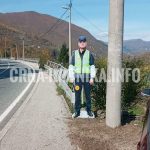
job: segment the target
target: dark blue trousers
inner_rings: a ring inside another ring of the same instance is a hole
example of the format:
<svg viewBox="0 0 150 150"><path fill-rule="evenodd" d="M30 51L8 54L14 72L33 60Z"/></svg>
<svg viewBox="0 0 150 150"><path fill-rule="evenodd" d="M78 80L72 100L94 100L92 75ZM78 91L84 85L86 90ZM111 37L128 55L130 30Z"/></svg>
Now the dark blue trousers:
<svg viewBox="0 0 150 150"><path fill-rule="evenodd" d="M75 86L77 85L79 86L79 90L76 90L75 88L75 112L79 113L81 108L81 96L82 86L83 86L85 94L86 100L86 109L87 111L91 111L91 86L89 82L90 79L85 79L87 78L82 79L80 78L76 78L75 81Z"/></svg>

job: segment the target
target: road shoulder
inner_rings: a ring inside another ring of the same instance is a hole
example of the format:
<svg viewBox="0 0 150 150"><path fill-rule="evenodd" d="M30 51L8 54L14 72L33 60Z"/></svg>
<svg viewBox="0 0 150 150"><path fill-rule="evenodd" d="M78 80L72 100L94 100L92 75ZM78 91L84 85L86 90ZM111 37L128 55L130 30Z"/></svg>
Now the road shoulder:
<svg viewBox="0 0 150 150"><path fill-rule="evenodd" d="M51 81L53 80L49 81L49 76L45 73L44 72L44 77L46 78L45 82L39 81L39 83L37 87L29 101L25 105L13 124L2 139L0 145L2 150L8 150L12 149L19 150L29 150L33 149L40 150L58 149L58 150L62 149L69 150L74 149L74 146L72 146L70 140L68 136L69 134L69 130L67 124L68 118L70 117L66 108L65 107L63 100L60 96L57 95L55 82Z"/></svg>

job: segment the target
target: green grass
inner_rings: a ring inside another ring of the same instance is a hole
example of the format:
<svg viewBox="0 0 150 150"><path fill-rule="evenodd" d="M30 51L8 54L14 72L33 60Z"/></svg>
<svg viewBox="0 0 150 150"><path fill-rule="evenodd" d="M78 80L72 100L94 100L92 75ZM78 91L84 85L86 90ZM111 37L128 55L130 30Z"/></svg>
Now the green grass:
<svg viewBox="0 0 150 150"><path fill-rule="evenodd" d="M130 107L128 111L129 113L130 114L138 116L141 116L145 114L144 108L143 107L139 105L135 105L135 106Z"/></svg>
<svg viewBox="0 0 150 150"><path fill-rule="evenodd" d="M62 88L56 83L57 87L57 90L56 88L58 95L64 95L65 94Z"/></svg>
<svg viewBox="0 0 150 150"><path fill-rule="evenodd" d="M71 113L73 113L73 103L72 105L71 101L66 95L63 89L56 83L57 87L57 90L56 88L58 95L63 95L65 99Z"/></svg>

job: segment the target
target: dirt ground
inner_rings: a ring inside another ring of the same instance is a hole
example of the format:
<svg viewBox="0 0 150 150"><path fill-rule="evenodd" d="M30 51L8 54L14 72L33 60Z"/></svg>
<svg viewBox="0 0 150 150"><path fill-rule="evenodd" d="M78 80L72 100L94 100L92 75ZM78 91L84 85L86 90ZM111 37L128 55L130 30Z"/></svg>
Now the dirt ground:
<svg viewBox="0 0 150 150"><path fill-rule="evenodd" d="M135 150L141 134L141 126L136 124L132 123L119 127L115 129L108 128L105 124L105 119L101 120L99 119L101 118L89 119L82 119L76 118L78 119L69 119L70 137L72 144L77 145L78 145L79 149L84 150Z"/></svg>

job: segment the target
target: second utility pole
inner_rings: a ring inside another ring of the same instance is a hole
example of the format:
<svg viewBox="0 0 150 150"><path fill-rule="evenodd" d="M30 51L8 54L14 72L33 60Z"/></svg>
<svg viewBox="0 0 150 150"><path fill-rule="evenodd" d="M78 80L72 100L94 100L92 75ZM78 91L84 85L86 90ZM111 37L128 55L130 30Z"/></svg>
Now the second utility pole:
<svg viewBox="0 0 150 150"><path fill-rule="evenodd" d="M6 35L5 37L5 59L6 57Z"/></svg>
<svg viewBox="0 0 150 150"><path fill-rule="evenodd" d="M23 37L23 41L22 45L23 43L22 47L23 46L22 56L23 62L24 60L24 39Z"/></svg>
<svg viewBox="0 0 150 150"><path fill-rule="evenodd" d="M71 12L72 4L71 0L70 0L69 9L69 62L71 58L71 52L72 46L71 41L72 43L71 36Z"/></svg>

